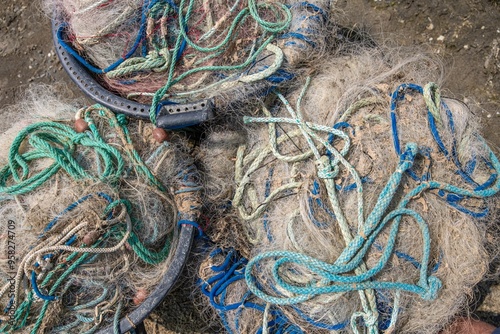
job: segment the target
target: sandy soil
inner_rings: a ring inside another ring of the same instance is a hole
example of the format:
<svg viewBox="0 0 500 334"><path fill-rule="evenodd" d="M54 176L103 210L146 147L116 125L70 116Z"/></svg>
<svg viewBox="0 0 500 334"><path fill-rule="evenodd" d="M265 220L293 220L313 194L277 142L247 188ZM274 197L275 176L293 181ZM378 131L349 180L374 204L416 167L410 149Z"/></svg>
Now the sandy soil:
<svg viewBox="0 0 500 334"><path fill-rule="evenodd" d="M500 1L496 0L406 0L400 1L378 0L338 0L337 7L342 13L341 25L361 27L372 35L377 42L404 46L417 45L441 56L446 69L445 95L468 101L476 100L483 109L479 117L483 120L485 137L495 146L500 146L500 133L497 129L500 124ZM60 91L69 96L81 96L62 69L53 50L49 18L42 12L39 1L21 0L2 0L0 7L0 101L4 106L16 103L23 98L23 92L33 84L46 83L58 86ZM155 333L165 333L165 328L184 333L206 328L193 309L188 287L177 291L163 310L160 316L156 316L148 326L155 326ZM491 313L481 313L492 321L499 321L500 294L498 286L496 294L489 294L485 310ZM0 121L0 132L9 126L5 121ZM1 108L0 115L5 120L5 114Z"/></svg>

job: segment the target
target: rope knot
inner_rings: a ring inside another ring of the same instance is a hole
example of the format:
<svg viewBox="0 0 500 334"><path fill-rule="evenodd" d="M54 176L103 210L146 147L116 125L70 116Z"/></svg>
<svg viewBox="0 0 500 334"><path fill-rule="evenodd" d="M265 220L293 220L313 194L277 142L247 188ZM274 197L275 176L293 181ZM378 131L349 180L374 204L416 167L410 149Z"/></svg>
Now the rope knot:
<svg viewBox="0 0 500 334"><path fill-rule="evenodd" d="M378 319L376 315L373 312L363 313L363 320L365 323L367 327L369 327L376 326L377 324Z"/></svg>
<svg viewBox="0 0 500 334"><path fill-rule="evenodd" d="M368 312L354 312L351 318L351 328L353 329L354 333L359 334L359 331L357 325L357 320L358 318L362 318L365 326L369 329L369 333L377 333L376 329L378 324L378 317L375 312L370 311L366 311Z"/></svg>
<svg viewBox="0 0 500 334"><path fill-rule="evenodd" d="M322 156L319 160L315 161L318 169L318 173L317 174L319 178L326 179L331 179L335 178L338 174L339 170L338 166L332 166L330 160L327 156Z"/></svg>
<svg viewBox="0 0 500 334"><path fill-rule="evenodd" d="M425 300L434 300L437 298L438 292L442 286L442 283L440 279L434 276L430 276L427 280L427 284L428 286L423 288L426 290L422 297Z"/></svg>
<svg viewBox="0 0 500 334"><path fill-rule="evenodd" d="M170 53L168 49L169 48L161 48L158 53L159 55L160 56L165 59L165 62L170 62Z"/></svg>

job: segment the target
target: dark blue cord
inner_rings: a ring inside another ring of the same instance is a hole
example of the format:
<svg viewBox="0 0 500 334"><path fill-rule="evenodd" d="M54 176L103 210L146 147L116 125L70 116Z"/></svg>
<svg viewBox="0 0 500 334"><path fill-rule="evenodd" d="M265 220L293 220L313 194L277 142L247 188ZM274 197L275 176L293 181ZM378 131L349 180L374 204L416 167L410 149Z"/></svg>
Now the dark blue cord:
<svg viewBox="0 0 500 334"><path fill-rule="evenodd" d="M180 227L183 225L190 225L194 227L198 230L198 237L202 237L204 234L203 230L202 229L199 225L199 224L193 221L184 219L182 219L178 221L178 226Z"/></svg>
<svg viewBox="0 0 500 334"><path fill-rule="evenodd" d="M144 37L146 25L147 17L147 13L149 10L158 0L153 0L150 2L146 0L143 5L140 28L136 38L133 45L126 55L119 59L115 62L106 68L102 69L96 67L91 64L85 59L78 54L75 50L64 41L63 34L64 29L67 27L67 23L63 22L59 27L56 35L59 43L62 47L78 61L90 71L96 74L101 74L106 73L115 69L127 59L131 57L135 53L142 41Z"/></svg>

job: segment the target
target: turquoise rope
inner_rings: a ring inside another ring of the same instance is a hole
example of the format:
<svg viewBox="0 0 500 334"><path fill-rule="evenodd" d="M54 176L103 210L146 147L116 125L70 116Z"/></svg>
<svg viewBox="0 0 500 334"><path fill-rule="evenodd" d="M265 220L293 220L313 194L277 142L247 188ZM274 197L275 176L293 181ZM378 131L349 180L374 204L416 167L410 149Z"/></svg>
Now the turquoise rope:
<svg viewBox="0 0 500 334"><path fill-rule="evenodd" d="M245 279L249 288L256 296L269 303L280 305L291 305L301 303L323 294L382 289L405 291L419 295L424 300L435 300L442 285L438 278L427 272L430 259L431 238L428 226L424 219L415 211L407 208L412 199L419 196L425 191L436 189L444 190L452 194L477 198L485 198L493 196L500 191L500 180L496 179L494 183L486 189L479 188L472 190L441 182L430 180L421 183L405 195L394 210L386 212L401 186L403 176L412 166L416 156L420 154L417 144L407 142L405 150L400 156L400 162L380 194L374 207L365 221L363 217L362 184L355 169L342 157L347 153L349 142L343 138L347 135L337 136L345 141L342 152L337 151L330 143L317 135L314 131L334 133L333 129L303 121L300 111L300 97L297 103L297 112L293 111L283 96L277 95L283 101L293 118L253 117L244 117L245 123L269 123L270 128L273 123L297 124L311 148L311 154L317 159L318 175L325 184L336 217L340 225L343 216L335 192L333 180L338 174L338 164L342 163L355 180L358 193L358 230L356 235L348 241L346 247L334 263L330 264L301 253L286 251L272 251L259 254L248 262L245 272ZM403 216L411 217L418 225L422 234L423 248L419 279L417 283L376 281L374 277L384 269L394 251L400 223ZM388 242L376 264L370 269L366 268L363 261L379 234L389 224ZM320 278L305 284L301 283L296 285L282 277L282 272L291 266L295 268L300 267ZM272 276L275 288L265 288L265 284L257 280L253 273L258 271L256 267L263 261L272 262ZM370 333L377 333L376 323L377 319L373 310L365 309L365 313L355 313L351 319L351 326L357 334L357 318L362 316ZM485 145L492 166L497 174L500 172L500 163L490 148ZM332 158L321 156L315 142L319 142L326 150L332 154ZM266 293L275 290L288 291L290 297L278 296ZM276 139L271 136L274 131L270 131L270 140L274 154L278 154L276 147ZM345 275L354 271L355 275Z"/></svg>
<svg viewBox="0 0 500 334"><path fill-rule="evenodd" d="M83 134L76 133L72 128L63 124L52 122L42 122L28 126L17 135L12 144L9 151L8 164L0 169L0 193L18 195L33 191L44 183L62 168L74 179L93 178L112 181L118 179L123 169L124 163L118 150L100 140L95 140ZM88 173L77 161L73 156L77 145L93 148L104 163L104 169L102 174L95 176ZM52 165L34 175L30 175L29 163L36 160L46 158L55 161ZM20 151L21 143L26 140L32 149L21 155ZM14 182L9 182L10 178Z"/></svg>
<svg viewBox="0 0 500 334"><path fill-rule="evenodd" d="M97 179L114 184L121 178L125 167L125 157L130 161L137 174L142 176L152 185L163 192L165 188L149 169L134 148L127 126L126 118L122 115L115 116L111 111L98 105L81 110L80 113L90 127L88 133L78 133L66 125L54 122L43 122L30 125L17 135L10 149L8 164L0 169L0 193L8 194L8 196L27 193L36 189L62 169L74 179ZM68 256L65 261L49 272L40 286L49 290L48 295L55 295L60 286L77 267L88 260L90 253L75 253ZM166 238L165 245L159 252L149 251L132 233L130 242L139 257L149 264L156 264L168 258L171 242L171 235ZM33 297L31 290L16 310L13 325L5 323L0 332L9 332L14 329L26 328L30 316ZM122 141L125 155L104 140L95 123L95 117L103 117L113 131L113 135ZM79 161L80 149L85 152L93 150L102 166L97 174L92 173L81 165ZM38 314L31 333L35 333L39 330L49 306L49 301L45 301ZM124 199L119 199L109 204L104 211L104 217L119 205L124 205L128 212L132 211L131 203ZM48 159L53 159L52 165L42 171L32 172L31 165L38 159ZM74 312L94 306L106 298L107 290L103 286L103 293L91 302L73 307ZM123 236L122 232L116 230L118 224L105 234L104 238ZM90 319L84 316L65 326L71 327ZM28 143L28 150L24 153L20 153L21 143ZM87 332L92 333L99 329L97 324ZM97 247L99 241L91 247Z"/></svg>

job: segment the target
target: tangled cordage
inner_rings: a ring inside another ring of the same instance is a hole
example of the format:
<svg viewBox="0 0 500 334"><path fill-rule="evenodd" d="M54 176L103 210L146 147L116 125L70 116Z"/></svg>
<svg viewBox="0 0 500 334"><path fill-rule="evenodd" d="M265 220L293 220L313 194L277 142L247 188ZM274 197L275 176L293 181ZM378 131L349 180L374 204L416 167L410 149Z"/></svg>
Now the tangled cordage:
<svg viewBox="0 0 500 334"><path fill-rule="evenodd" d="M221 221L211 232L217 242L227 230L223 223L228 220L237 226L238 236L213 250L200 265L201 289L208 303L216 310L228 332L284 332L303 333L339 331L358 333L365 329L372 333L436 333L465 308L472 289L485 275L491 256L486 252L487 238L494 238L491 224L497 208L496 195L500 188L498 159L479 134L479 127L467 106L456 100L441 97L435 75L440 67L433 60L419 55L407 57L379 49L359 50L352 54L324 59L315 76L305 79L305 86L300 90L283 95L277 92L272 104L263 104L260 114L244 117L247 139L243 145L234 144L226 148L226 158L233 162L231 192L223 181L218 187L213 176L207 189L225 190L211 199ZM204 158L207 170L227 169L226 165ZM222 204L230 200L231 210Z"/></svg>
<svg viewBox="0 0 500 334"><path fill-rule="evenodd" d="M9 131L2 136L2 143L10 148L2 151L3 166L0 170L1 218L11 223L2 225L1 247L9 254L1 259L0 272L3 284L0 293L2 304L6 310L0 328L1 332L63 332L67 331L90 332L111 326L114 332L120 332L119 322L127 313L141 305L164 276L169 267L177 240L178 224L193 223L198 219L200 203L197 195L200 189L196 169L188 155L188 150L174 138L170 143L157 144L151 137L152 127L141 123L128 124L127 120L98 105L82 108L76 113L77 121L87 126L87 131L78 133L69 125L76 109L54 97L37 98L36 104L24 104L24 108L31 106L30 115L21 131ZM45 118L41 123L36 117Z"/></svg>
<svg viewBox="0 0 500 334"><path fill-rule="evenodd" d="M480 134L480 126L467 105L441 95L440 63L425 55L366 43L354 30L336 29L333 20L334 4L328 1L296 2L241 0L232 1L160 0L105 1L45 0L58 21L57 41L109 90L128 98L151 104L150 117L153 124L130 120L99 105L81 108L81 102L66 103L45 89L10 113L12 125L0 138L0 217L0 247L6 251L0 261L0 300L5 307L0 332L94 332L109 326L118 334L120 319L142 304L168 270L177 241L178 225L189 224L199 228L202 254L188 268L196 283L195 299L207 317L214 314L228 333L437 333L466 308L473 287L483 279L495 254L489 248L499 237L491 223L497 215L500 162ZM167 103L181 103L203 98L213 99L220 117L195 131L171 132L168 140L158 144L153 140L158 107ZM227 101L239 101L237 109ZM15 240L15 254L9 252Z"/></svg>
<svg viewBox="0 0 500 334"><path fill-rule="evenodd" d="M218 107L233 101L240 101L249 94L260 96L267 87L289 81L295 75L288 69L299 63L307 53L313 52L311 45L319 46L322 41L315 38L315 32L322 28L326 20L326 7L313 5L290 7L281 2L248 0L228 1L209 1L183 0L178 2L163 0L131 1L94 1L53 0L45 2L48 10L55 13L59 23L57 36L60 44L88 70L98 76L103 85L110 90L130 99L151 103L150 117L155 124L157 108L165 103L179 103L199 99L216 97Z"/></svg>

